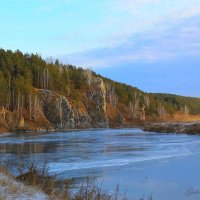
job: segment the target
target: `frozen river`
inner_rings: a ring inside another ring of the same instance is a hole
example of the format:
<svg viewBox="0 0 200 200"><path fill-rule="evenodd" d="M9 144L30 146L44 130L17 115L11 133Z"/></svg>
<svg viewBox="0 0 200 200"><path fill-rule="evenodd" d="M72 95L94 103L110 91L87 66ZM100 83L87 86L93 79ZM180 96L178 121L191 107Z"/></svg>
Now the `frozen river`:
<svg viewBox="0 0 200 200"><path fill-rule="evenodd" d="M88 176L94 177L99 184L102 184L105 189L112 191L118 183L122 192L126 191L128 197L145 197L152 193L154 200L200 200L200 136L152 133L144 132L140 129L133 128L131 129L101 129L63 132L59 132L39 135L27 134L18 135L14 134L8 135L2 135L0 138L0 156L2 164L8 163L15 168L22 160L26 162L34 162L40 165L47 161L49 170L52 174L56 173L59 179L73 178L80 180Z"/></svg>

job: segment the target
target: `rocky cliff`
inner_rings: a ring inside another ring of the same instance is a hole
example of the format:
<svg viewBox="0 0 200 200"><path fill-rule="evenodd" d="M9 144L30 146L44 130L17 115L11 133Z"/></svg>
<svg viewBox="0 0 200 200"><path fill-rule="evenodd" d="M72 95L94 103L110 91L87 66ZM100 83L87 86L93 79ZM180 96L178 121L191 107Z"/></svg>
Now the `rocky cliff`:
<svg viewBox="0 0 200 200"><path fill-rule="evenodd" d="M150 116L146 113L151 101L147 95L145 94L144 103L140 104L139 98L142 94L135 95L135 102L126 105L118 101L116 92L100 77L90 77L89 88L74 94L80 98L76 101L69 96L50 90L33 88L33 89L29 97L28 105L23 107L17 107L17 109L12 111L6 110L3 106L0 110L0 132L20 130L34 130L71 129L94 128L122 127L127 126L140 125L147 121L159 121L164 119L164 121L172 119L166 111L162 112L162 116L161 118L159 112L157 116Z"/></svg>
<svg viewBox="0 0 200 200"><path fill-rule="evenodd" d="M67 65L63 64L58 61L47 62L38 55L30 54L24 54L18 50L14 52L7 50L0 49L0 132L20 130L51 129L69 129L92 128L122 127L127 126L141 125L147 122L176 121L196 121L200 120L200 98L185 97L176 95L166 94L153 94L147 93L135 87L122 83L117 82L97 74L90 69L85 69L71 65Z"/></svg>
<svg viewBox="0 0 200 200"><path fill-rule="evenodd" d="M55 92L48 90L38 90L38 94L39 104L40 109L52 127L60 129L67 129L88 128L95 127L101 128L105 128L109 126L106 110L105 88L102 79L98 78L93 78L92 87L83 94L83 99L79 102L79 106L74 106L72 102L71 104L66 97Z"/></svg>
<svg viewBox="0 0 200 200"><path fill-rule="evenodd" d="M22 110L20 115L15 112L8 111L3 108L1 109L0 122L1 128L0 126L1 131L23 130L36 129L69 129L92 128L105 128L109 127L109 122L107 114L106 92L104 83L102 79L95 76L92 80L91 86L82 95L81 101L78 102L78 105L63 95L46 89L34 89L31 101L31 103L28 108Z"/></svg>

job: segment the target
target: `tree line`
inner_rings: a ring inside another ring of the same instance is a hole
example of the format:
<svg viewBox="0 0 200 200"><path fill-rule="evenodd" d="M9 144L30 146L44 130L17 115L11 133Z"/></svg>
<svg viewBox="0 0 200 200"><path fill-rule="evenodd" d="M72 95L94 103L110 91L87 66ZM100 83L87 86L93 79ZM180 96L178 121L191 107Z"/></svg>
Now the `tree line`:
<svg viewBox="0 0 200 200"><path fill-rule="evenodd" d="M66 65L59 62L59 60L44 60L39 54L30 54L26 53L24 54L18 50L14 52L9 50L0 49L0 108L2 106L8 110L15 111L20 115L22 108L27 108L29 109L37 105L37 98L34 93L34 89L45 89L54 91L77 101L81 101L81 95L91 87L92 81L92 77L99 77L103 79L106 87L106 99L113 107L117 107L119 104L123 104L133 111L140 109L145 105L147 114L152 115L152 114L161 115L161 113L168 113L173 114L178 111L193 114L200 114L200 99L196 98L183 97L175 95L161 94L148 94L134 87L105 78L89 69L86 70L80 67L76 67L72 65ZM32 112L30 116L35 116Z"/></svg>

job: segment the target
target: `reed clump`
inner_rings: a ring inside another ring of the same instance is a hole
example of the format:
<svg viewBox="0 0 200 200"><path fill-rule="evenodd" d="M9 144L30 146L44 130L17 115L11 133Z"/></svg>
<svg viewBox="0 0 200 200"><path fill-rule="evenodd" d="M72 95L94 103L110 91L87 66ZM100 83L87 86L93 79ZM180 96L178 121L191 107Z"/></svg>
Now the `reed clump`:
<svg viewBox="0 0 200 200"><path fill-rule="evenodd" d="M102 186L98 186L91 178L87 178L84 183L74 186L74 182L71 180L60 181L56 180L56 175L52 176L49 175L48 168L46 164L41 167L37 167L34 163L27 165L20 165L18 171L18 175L14 177L16 181L21 182L27 186L30 186L36 188L41 191L48 195L49 200L128 200L126 193L122 194L119 188L119 183L115 188L114 192L111 193L103 188ZM137 199L133 197L131 200L153 200L152 195L148 196L150 197ZM8 170L0 167L0 173L5 170L8 175Z"/></svg>

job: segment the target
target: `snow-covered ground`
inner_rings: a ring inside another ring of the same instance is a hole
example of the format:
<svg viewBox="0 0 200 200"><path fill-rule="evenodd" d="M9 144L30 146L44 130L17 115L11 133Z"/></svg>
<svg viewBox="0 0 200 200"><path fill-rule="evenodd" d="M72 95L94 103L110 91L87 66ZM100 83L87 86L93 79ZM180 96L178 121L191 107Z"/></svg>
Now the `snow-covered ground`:
<svg viewBox="0 0 200 200"><path fill-rule="evenodd" d="M49 199L47 195L39 191L35 188L26 186L22 183L16 181L12 178L6 175L0 173L0 200L47 200Z"/></svg>

